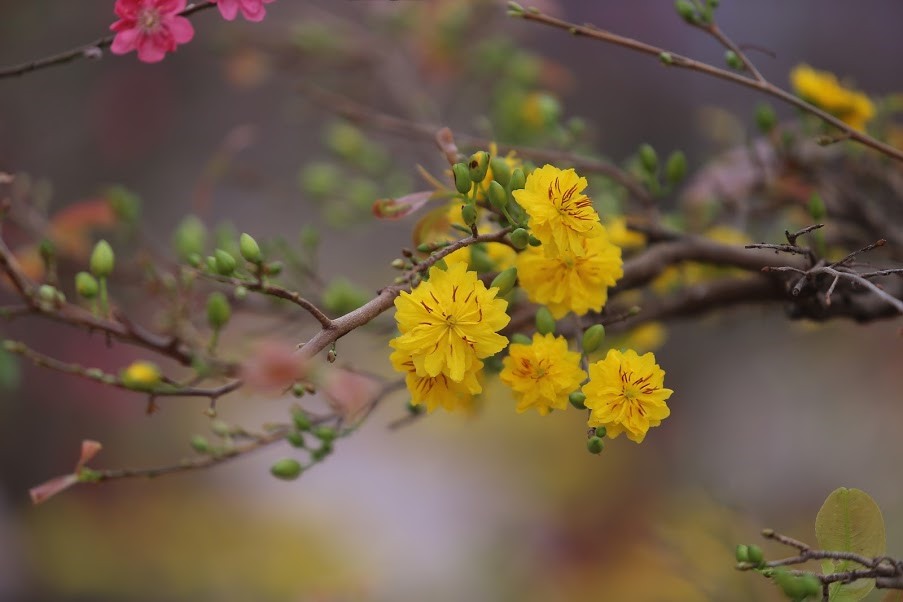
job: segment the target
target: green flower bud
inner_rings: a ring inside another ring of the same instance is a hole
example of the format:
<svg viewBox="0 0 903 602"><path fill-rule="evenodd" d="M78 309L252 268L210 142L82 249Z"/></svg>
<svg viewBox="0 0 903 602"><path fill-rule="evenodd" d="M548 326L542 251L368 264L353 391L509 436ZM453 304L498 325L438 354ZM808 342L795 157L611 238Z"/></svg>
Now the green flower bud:
<svg viewBox="0 0 903 602"><path fill-rule="evenodd" d="M770 104L766 103L761 103L756 106L755 113L755 119L757 127L762 133L767 134L773 130L777 123L777 118L774 110Z"/></svg>
<svg viewBox="0 0 903 602"><path fill-rule="evenodd" d="M529 233L523 228L517 228L509 234L510 241L515 248L519 250L526 248L529 243Z"/></svg>
<svg viewBox="0 0 903 602"><path fill-rule="evenodd" d="M814 597L819 595L822 591L822 586L821 582L817 576L813 574L806 574L798 577L800 588L805 593L802 595L809 597Z"/></svg>
<svg viewBox="0 0 903 602"><path fill-rule="evenodd" d="M493 287L500 289L496 296L502 296L508 293L512 289L516 282L517 278L517 270L514 266L499 273L493 280L490 285L490 288Z"/></svg>
<svg viewBox="0 0 903 602"><path fill-rule="evenodd" d="M510 339L511 344L529 345L532 344L532 339L529 337L521 333L514 333Z"/></svg>
<svg viewBox="0 0 903 602"><path fill-rule="evenodd" d="M400 258L396 258L390 264L392 268L402 270L407 267L407 262Z"/></svg>
<svg viewBox="0 0 903 602"><path fill-rule="evenodd" d="M54 304L58 301L58 292L56 288L47 284L43 284L38 287L38 298L42 301L47 303Z"/></svg>
<svg viewBox="0 0 903 602"><path fill-rule="evenodd" d="M205 454L210 452L210 445L207 439L201 435L194 435L190 440L190 444L193 450L201 454Z"/></svg>
<svg viewBox="0 0 903 602"><path fill-rule="evenodd" d="M526 181L526 176L523 170L519 167L512 170L509 185L510 190L516 190L523 189L525 185Z"/></svg>
<svg viewBox="0 0 903 602"><path fill-rule="evenodd" d="M748 551L748 546L741 544L736 546L735 553L735 557L738 562L749 562Z"/></svg>
<svg viewBox="0 0 903 602"><path fill-rule="evenodd" d="M579 391L573 391L569 396L569 401L571 405L577 409L581 410L586 409L585 402L586 396L583 392Z"/></svg>
<svg viewBox="0 0 903 602"><path fill-rule="evenodd" d="M491 205L498 210L502 211L506 209L508 202L508 195L503 186L498 182L494 180L489 184L488 194Z"/></svg>
<svg viewBox="0 0 903 602"><path fill-rule="evenodd" d="M203 254L205 248L207 236L207 229L201 220L192 214L184 218L177 227L173 235L173 245L178 255L181 259L186 260L193 255L199 255Z"/></svg>
<svg viewBox="0 0 903 602"><path fill-rule="evenodd" d="M249 290L244 286L237 286L233 292L234 297L238 300L243 300L247 297Z"/></svg>
<svg viewBox="0 0 903 602"><path fill-rule="evenodd" d="M280 274L283 269L284 265L281 261L274 261L269 263L264 266L264 272L268 275L272 276L276 276Z"/></svg>
<svg viewBox="0 0 903 602"><path fill-rule="evenodd" d="M305 225L301 230L299 234L299 239L302 246L305 250L310 251L318 246L320 239L320 235L316 227L309 225Z"/></svg>
<svg viewBox="0 0 903 602"><path fill-rule="evenodd" d="M215 257L211 256L207 256L205 260L205 264L207 271L213 273L217 273L217 265Z"/></svg>
<svg viewBox="0 0 903 602"><path fill-rule="evenodd" d="M305 441L302 433L297 431L291 431L286 435L286 439L292 446L297 448L301 448L305 447Z"/></svg>
<svg viewBox="0 0 903 602"><path fill-rule="evenodd" d="M210 294L207 303L207 317L209 325L215 330L218 330L227 324L231 316L231 309L228 301L223 293L217 291Z"/></svg>
<svg viewBox="0 0 903 602"><path fill-rule="evenodd" d="M698 16L694 7L690 1L686 0L676 0L675 4L675 8L680 17L684 19L687 23L694 24L698 21Z"/></svg>
<svg viewBox="0 0 903 602"><path fill-rule="evenodd" d="M322 302L325 309L336 315L344 315L359 308L369 301L370 295L367 291L344 278L337 278L329 282L322 294ZM402 270L405 266L403 260L398 259L402 264ZM393 261L392 266L397 268L398 264Z"/></svg>
<svg viewBox="0 0 903 602"><path fill-rule="evenodd" d="M530 246L535 247L541 246L542 245L542 241L532 235L530 235L528 241Z"/></svg>
<svg viewBox="0 0 903 602"><path fill-rule="evenodd" d="M113 273L115 261L115 256L112 247L104 240L100 240L95 246L91 255L89 264L91 273L98 278L104 278Z"/></svg>
<svg viewBox="0 0 903 602"><path fill-rule="evenodd" d="M274 463L270 469L271 474L277 478L284 480L294 480L298 478L304 469L297 460L290 458L284 458Z"/></svg>
<svg viewBox="0 0 903 602"><path fill-rule="evenodd" d="M323 199L335 193L343 183L343 177L341 171L333 164L325 162L316 162L306 165L300 172L298 178L299 185L307 194L316 199Z"/></svg>
<svg viewBox="0 0 903 602"><path fill-rule="evenodd" d="M680 182L685 178L687 170L687 162L686 157L682 151L675 151L667 158L665 169L665 175L668 181L672 184L676 184Z"/></svg>
<svg viewBox="0 0 903 602"><path fill-rule="evenodd" d="M595 428L595 436L602 438L604 438L607 434L607 428L604 426L600 426Z"/></svg>
<svg viewBox="0 0 903 602"><path fill-rule="evenodd" d="M496 265L482 245L473 245L469 247L470 255L470 269L481 274L484 273L490 272L495 269Z"/></svg>
<svg viewBox="0 0 903 602"><path fill-rule="evenodd" d="M556 328L556 322L550 311L547 307L543 306L536 311L536 331L544 335L554 333Z"/></svg>
<svg viewBox="0 0 903 602"><path fill-rule="evenodd" d="M747 545L747 557L749 562L757 566L761 565L764 561L764 555L762 550L759 546L753 545Z"/></svg>
<svg viewBox="0 0 903 602"><path fill-rule="evenodd" d="M604 448L604 443L603 439L599 437L593 436L588 439L586 445L588 451L592 454L598 454L602 452Z"/></svg>
<svg viewBox="0 0 903 602"><path fill-rule="evenodd" d="M322 446L311 453L311 457L313 460L318 462L321 461L333 451L333 445L329 442L323 442Z"/></svg>
<svg viewBox="0 0 903 602"><path fill-rule="evenodd" d="M216 249L214 252L215 264L216 272L224 276L228 276L235 272L236 266L236 260L231 254L224 250L220 249Z"/></svg>
<svg viewBox="0 0 903 602"><path fill-rule="evenodd" d="M326 443L332 442L336 438L337 434L334 428L327 426L320 426L315 428L312 432L315 437Z"/></svg>
<svg viewBox="0 0 903 602"><path fill-rule="evenodd" d="M292 418L295 428L300 431L308 431L312 425L309 417L304 411L299 408L292 411Z"/></svg>
<svg viewBox="0 0 903 602"><path fill-rule="evenodd" d="M791 574L785 570L779 569L773 573L772 578L776 585L778 585L786 596L792 600L800 600L805 598L808 594L809 584L801 578Z"/></svg>
<svg viewBox="0 0 903 602"><path fill-rule="evenodd" d="M808 207L810 215L815 221L822 221L826 216L826 208L824 202L818 192L813 192L810 198Z"/></svg>
<svg viewBox="0 0 903 602"><path fill-rule="evenodd" d="M592 353L598 349L605 336L605 330L603 324L594 324L585 331L582 340L582 349L584 354L588 354Z"/></svg>
<svg viewBox="0 0 903 602"><path fill-rule="evenodd" d="M460 194L468 194L472 187L472 181L470 178L470 172L468 166L464 163L457 163L452 166L453 175L456 189Z"/></svg>
<svg viewBox="0 0 903 602"><path fill-rule="evenodd" d="M644 170L652 175L656 172L658 165L658 158L655 150L650 144L642 144L639 149L638 153L641 164Z"/></svg>
<svg viewBox="0 0 903 602"><path fill-rule="evenodd" d="M479 151L471 156L468 163L470 180L478 183L484 180L488 171L490 157L488 153L484 151Z"/></svg>
<svg viewBox="0 0 903 602"><path fill-rule="evenodd" d="M468 226L473 226L476 222L477 216L477 212L476 207L472 204L465 204L462 209L461 213L464 221Z"/></svg>
<svg viewBox="0 0 903 602"><path fill-rule="evenodd" d="M506 160L500 157L493 157L490 161L490 167L493 176L493 180L499 183L503 187L507 186L511 177L511 169Z"/></svg>
<svg viewBox="0 0 903 602"><path fill-rule="evenodd" d="M239 247L242 257L248 262L256 264L262 260L261 252L257 241L247 233L241 233L239 241Z"/></svg>
<svg viewBox="0 0 903 602"><path fill-rule="evenodd" d="M659 58L662 63L666 65L672 65L674 62L673 55L668 52L662 52L659 54Z"/></svg>
<svg viewBox="0 0 903 602"><path fill-rule="evenodd" d="M741 58L732 50L727 50L725 53L724 58L727 65L731 68L740 71L744 70L745 68L744 64Z"/></svg>

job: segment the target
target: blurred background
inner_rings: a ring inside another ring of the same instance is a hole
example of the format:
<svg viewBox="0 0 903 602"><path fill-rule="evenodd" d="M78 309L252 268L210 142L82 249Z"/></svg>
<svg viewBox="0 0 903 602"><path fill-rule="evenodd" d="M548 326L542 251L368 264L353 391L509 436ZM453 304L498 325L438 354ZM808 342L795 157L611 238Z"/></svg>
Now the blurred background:
<svg viewBox="0 0 903 602"><path fill-rule="evenodd" d="M734 571L733 545L757 540L766 526L814 543L813 518L827 494L840 485L867 490L884 510L890 555L903 556L901 341L897 323L808 325L788 322L780 310L753 308L667 326L667 339L655 354L673 390L671 417L639 446L621 437L597 457L586 454L583 414L516 415L509 395L492 380L475 417L435 414L393 432L386 425L405 414L403 395L385 402L356 435L340 442L333 457L294 483L275 481L267 468L288 449L269 449L202 473L75 489L41 506L30 506L27 488L71 469L83 437L105 444L94 466L154 466L189 455L188 438L208 428L202 400L168 399L148 418L143 398L5 359L0 373L0 598L7 600L630 600L781 600L766 580ZM368 210L374 199L424 188L415 165L441 175L444 160L430 139L349 127L330 110L341 104L322 90L372 110L495 140L590 150L620 163L646 141L665 151L684 149L693 168L752 136L755 93L704 76L661 67L658 61L506 16L502 0L276 0L263 23L224 22L214 10L193 16L196 39L156 65L141 65L133 55L81 61L0 82L0 171L28 175L30 194L52 214L122 184L142 197L143 225L152 243L164 247L182 216L196 213L209 224L296 242L304 225L320 233L319 269L327 277L342 275L369 292L395 277L388 264L409 241L413 219L377 223ZM801 61L849 78L870 95L903 91L897 66L903 5L893 0L854 3L762 0L722 3L717 20L777 85ZM0 3L0 65L18 63L95 40L114 19L111 1ZM676 17L670 1L542 0L543 9L719 64L723 49ZM49 354L115 371L142 352L50 323L32 320L0 324L3 333ZM220 401L220 417L252 427L285 416L287 401L237 395ZM385 336L357 333L344 343L342 359L378 373L390 373ZM306 322L282 327L281 337L298 342L314 327ZM238 336L230 342L236 358L249 349ZM153 308L133 297L139 315L151 316ZM786 551L764 545L772 558ZM261 333L274 330L261 316Z"/></svg>

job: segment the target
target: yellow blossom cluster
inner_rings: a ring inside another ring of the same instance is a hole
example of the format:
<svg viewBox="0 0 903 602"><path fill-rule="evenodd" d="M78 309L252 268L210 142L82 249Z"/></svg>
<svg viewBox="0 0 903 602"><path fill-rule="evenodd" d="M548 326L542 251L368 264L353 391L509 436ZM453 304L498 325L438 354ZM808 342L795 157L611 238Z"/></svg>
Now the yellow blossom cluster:
<svg viewBox="0 0 903 602"><path fill-rule="evenodd" d="M429 271L429 280L420 283L412 292L402 292L395 301L397 321L400 335L389 343L396 350L390 358L396 370L405 374L413 405L425 404L429 411L441 406L450 410L468 407L471 396L482 391L479 377L484 359L501 351L507 344L507 338L497 333L511 320L506 313L507 301L495 298L499 289L486 287L462 262L443 270L434 266Z"/></svg>
<svg viewBox="0 0 903 602"><path fill-rule="evenodd" d="M874 105L868 96L861 92L847 88L840 83L835 75L829 72L816 70L804 63L795 67L790 74L791 83L797 95L837 117L854 129L862 131L875 114L875 109Z"/></svg>

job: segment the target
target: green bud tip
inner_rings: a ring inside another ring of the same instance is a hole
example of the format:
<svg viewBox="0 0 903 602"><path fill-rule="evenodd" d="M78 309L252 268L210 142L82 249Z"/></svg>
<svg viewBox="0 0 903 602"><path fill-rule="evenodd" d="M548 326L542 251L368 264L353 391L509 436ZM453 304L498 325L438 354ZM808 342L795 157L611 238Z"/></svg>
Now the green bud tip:
<svg viewBox="0 0 903 602"><path fill-rule="evenodd" d="M216 249L214 252L215 266L216 272L224 276L228 276L235 272L236 266L236 260L231 254L224 250L220 249Z"/></svg>
<svg viewBox="0 0 903 602"><path fill-rule="evenodd" d="M533 247L537 247L542 245L542 244L541 240L532 235L530 235L528 241L529 245Z"/></svg>
<svg viewBox="0 0 903 602"><path fill-rule="evenodd" d="M672 65L674 62L673 56L668 52L662 52L659 54L659 58L662 63L666 65Z"/></svg>
<svg viewBox="0 0 903 602"><path fill-rule="evenodd" d="M452 168L455 186L456 190L461 194L468 194L472 186L472 182L470 178L470 172L468 166L463 163L455 163Z"/></svg>
<svg viewBox="0 0 903 602"><path fill-rule="evenodd" d="M530 345L532 342L531 338L521 333L515 333L510 337L511 344Z"/></svg>
<svg viewBox="0 0 903 602"><path fill-rule="evenodd" d="M465 204L462 208L462 217L464 221L468 226L472 226L476 223L477 217L477 212L476 207L472 204Z"/></svg>
<svg viewBox="0 0 903 602"><path fill-rule="evenodd" d="M676 0L675 7L677 14L688 23L695 24L698 20L698 16L694 7L688 0Z"/></svg>
<svg viewBox="0 0 903 602"><path fill-rule="evenodd" d="M604 448L604 443L603 439L599 437L593 436L588 439L586 445L588 451L592 454L598 454L602 452Z"/></svg>
<svg viewBox="0 0 903 602"><path fill-rule="evenodd" d="M602 438L604 438L607 434L607 428L604 426L600 426L595 428L595 436Z"/></svg>
<svg viewBox="0 0 903 602"><path fill-rule="evenodd" d="M748 561L752 563L757 566L761 565L764 561L764 555L762 550L759 546L753 545L747 545L747 555Z"/></svg>
<svg viewBox="0 0 903 602"><path fill-rule="evenodd" d="M585 331L582 340L582 347L584 354L588 354L592 353L598 349L605 335L605 330L603 325L599 324L594 324Z"/></svg>
<svg viewBox="0 0 903 602"><path fill-rule="evenodd" d="M525 185L526 181L526 176L522 168L519 167L512 170L511 177L509 183L509 189L513 191L516 190L523 189Z"/></svg>
<svg viewBox="0 0 903 602"><path fill-rule="evenodd" d="M210 427L211 431L218 436L223 437L229 436L232 432L232 428L229 424L224 421L220 420L215 420Z"/></svg>
<svg viewBox="0 0 903 602"><path fill-rule="evenodd" d="M489 186L488 194L491 205L499 211L503 211L507 208L508 200L508 194L505 190L502 184L497 181L493 180Z"/></svg>
<svg viewBox="0 0 903 602"><path fill-rule="evenodd" d="M484 180L488 171L490 157L488 153L484 151L479 151L471 156L468 163L470 180L478 183Z"/></svg>
<svg viewBox="0 0 903 602"><path fill-rule="evenodd" d="M231 308L228 301L223 293L217 291L210 294L207 303L207 316L209 325L217 331L227 324L231 316Z"/></svg>
<svg viewBox="0 0 903 602"><path fill-rule="evenodd" d="M687 160L685 154L681 151L674 151L668 158L665 168L665 174L668 181L672 184L676 184L680 182L685 178L687 170Z"/></svg>
<svg viewBox="0 0 903 602"><path fill-rule="evenodd" d="M238 286L233 290L234 297L238 300L243 300L247 297L249 290L244 286Z"/></svg>
<svg viewBox="0 0 903 602"><path fill-rule="evenodd" d="M738 562L749 562L748 551L748 546L741 544L736 546L735 553L735 557Z"/></svg>
<svg viewBox="0 0 903 602"><path fill-rule="evenodd" d="M292 418L295 428L301 431L306 431L310 429L312 425L310 419L306 413L303 410L297 409L292 413Z"/></svg>
<svg viewBox="0 0 903 602"><path fill-rule="evenodd" d="M525 248L529 244L530 236L527 230L523 228L517 228L508 235L511 243L516 249L521 250Z"/></svg>
<svg viewBox="0 0 903 602"><path fill-rule="evenodd" d="M493 180L499 184L504 188L509 184L511 177L511 168L505 159L501 157L493 157L490 161L490 168L492 172Z"/></svg>
<svg viewBox="0 0 903 602"><path fill-rule="evenodd" d="M38 297L43 301L49 303L54 303L58 300L57 293L57 289L50 285L47 284L43 284L38 287Z"/></svg>
<svg viewBox="0 0 903 602"><path fill-rule="evenodd" d="M550 310L547 307L543 306L536 311L536 329L541 335L554 334L556 327L556 322Z"/></svg>
<svg viewBox="0 0 903 602"><path fill-rule="evenodd" d="M731 68L740 71L744 70L745 68L744 64L741 58L732 50L727 50L724 56L726 64Z"/></svg>
<svg viewBox="0 0 903 602"><path fill-rule="evenodd" d="M773 108L768 103L760 103L755 110L755 118L756 124L760 131L766 134L771 132L777 124L777 118Z"/></svg>
<svg viewBox="0 0 903 602"><path fill-rule="evenodd" d="M313 430L313 435L317 438L326 443L331 442L336 438L336 432L334 428L327 426L319 426Z"/></svg>
<svg viewBox="0 0 903 602"><path fill-rule="evenodd" d="M91 255L89 265L91 274L99 278L104 278L109 276L113 272L115 263L115 256L112 248L106 240L99 240L96 244Z"/></svg>
<svg viewBox="0 0 903 602"><path fill-rule="evenodd" d="M293 480L299 477L303 470L302 466L297 460L289 458L284 458L274 463L270 469L271 474L277 478L284 480Z"/></svg>
<svg viewBox="0 0 903 602"><path fill-rule="evenodd" d="M207 231L202 221L197 217L193 215L189 215L184 218L177 227L173 235L173 245L178 255L181 259L186 260L193 255L199 255L203 253L206 245Z"/></svg>
<svg viewBox="0 0 903 602"><path fill-rule="evenodd" d="M247 233L241 233L239 241L239 249L242 256L248 262L256 264L262 260L261 252L257 241Z"/></svg>
<svg viewBox="0 0 903 602"><path fill-rule="evenodd" d="M641 164L644 170L651 174L656 172L658 165L658 158L655 150L650 144L642 144L639 149L638 153Z"/></svg>
<svg viewBox="0 0 903 602"><path fill-rule="evenodd" d="M517 278L517 269L513 267L500 272L493 280L490 285L490 288L494 287L499 289L497 295L498 296L502 296L508 293L515 285Z"/></svg>
<svg viewBox="0 0 903 602"><path fill-rule="evenodd" d="M291 431L286 435L286 439L292 446L297 448L301 448L305 447L305 441L302 433L297 431Z"/></svg>
<svg viewBox="0 0 903 602"><path fill-rule="evenodd" d="M210 450L210 445L206 438L201 435L195 435L191 438L190 443L192 449L198 453L208 453Z"/></svg>
<svg viewBox="0 0 903 602"><path fill-rule="evenodd" d="M407 264L404 260L400 258L396 258L391 262L391 266L392 268L401 270L406 268Z"/></svg>
<svg viewBox="0 0 903 602"><path fill-rule="evenodd" d="M586 409L585 402L586 396L583 392L579 391L573 391L569 396L569 401L572 406L579 410Z"/></svg>
<svg viewBox="0 0 903 602"><path fill-rule="evenodd" d="M279 261L274 261L269 263L264 266L264 271L267 275L274 276L278 276L282 271L284 266L283 262Z"/></svg>

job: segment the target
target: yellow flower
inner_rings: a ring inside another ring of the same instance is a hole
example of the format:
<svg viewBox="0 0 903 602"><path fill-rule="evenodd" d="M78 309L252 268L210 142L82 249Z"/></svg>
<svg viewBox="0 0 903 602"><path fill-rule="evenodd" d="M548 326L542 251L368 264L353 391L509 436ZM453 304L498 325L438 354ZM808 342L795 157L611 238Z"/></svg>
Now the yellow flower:
<svg viewBox="0 0 903 602"><path fill-rule="evenodd" d="M448 267L460 263L476 271L501 271L514 266L517 254L511 247L503 243L491 242L480 245L472 245L458 250L448 255L444 259ZM480 256L475 257L478 252Z"/></svg>
<svg viewBox="0 0 903 602"><path fill-rule="evenodd" d="M145 361L135 361L120 373L120 379L125 387L135 390L150 390L160 383L161 379L161 374L159 369L155 364Z"/></svg>
<svg viewBox="0 0 903 602"><path fill-rule="evenodd" d="M790 74L791 84L798 95L842 120L856 130L864 130L866 125L875 116L875 108L868 96L860 92L844 87L832 73L813 69L807 65L802 64L795 67Z"/></svg>
<svg viewBox="0 0 903 602"><path fill-rule="evenodd" d="M586 397L585 404L591 411L588 423L590 427L606 426L608 435L614 438L625 432L628 439L638 443L642 442L649 428L659 426L662 420L670 416L670 410L665 402L674 391L663 387L664 371L656 364L654 355L650 352L640 356L633 350L622 352L611 349L604 360L597 361L589 366L589 381L582 389Z"/></svg>
<svg viewBox="0 0 903 602"><path fill-rule="evenodd" d="M565 254L548 258L540 248L529 247L517 256L518 277L522 288L532 302L546 305L557 320L570 311L582 316L591 310L600 311L607 300L607 288L614 285L623 274L623 266L620 248L610 243L604 234L594 238L584 238L581 243L582 255Z"/></svg>
<svg viewBox="0 0 903 602"><path fill-rule="evenodd" d="M641 325L628 332L619 346L636 350L640 352L653 351L657 349L664 343L667 338L667 331L661 322L650 322Z"/></svg>
<svg viewBox="0 0 903 602"><path fill-rule="evenodd" d="M621 216L609 218L605 226L610 241L623 249L635 249L645 246L647 237L643 234L627 228L625 217Z"/></svg>
<svg viewBox="0 0 903 602"><path fill-rule="evenodd" d="M429 412L434 411L437 407L441 407L448 411L465 410L471 410L473 403L472 396L483 391L477 376L483 365L479 360L474 365L474 370L465 373L464 379L460 382L453 381L447 376L441 373L434 377L417 375L413 360L410 355L402 351L394 351L389 357L395 370L404 373L407 388L411 395L411 404L416 405L424 404Z"/></svg>
<svg viewBox="0 0 903 602"><path fill-rule="evenodd" d="M468 373L478 369L479 360L494 354L506 347L507 339L496 333L511 320L506 313L507 301L495 298L499 289L493 288L487 289L474 272L467 271L465 264L456 264L445 271L434 266L429 270L429 280L421 283L410 293L404 292L395 300L396 318L401 335L390 342L390 346L411 356L417 375L435 377L442 373L460 384Z"/></svg>
<svg viewBox="0 0 903 602"><path fill-rule="evenodd" d="M601 236L603 229L590 199L581 193L587 186L586 179L578 176L573 169L561 170L549 164L532 171L526 179L525 189L513 191L514 198L528 214L531 231L541 242L546 255L550 257L568 253L580 256L584 254L583 239Z"/></svg>
<svg viewBox="0 0 903 602"><path fill-rule="evenodd" d="M566 410L569 395L580 387L581 382L586 378L586 373L580 367L580 354L568 350L567 340L563 337L550 334L543 335L535 333L531 344L512 344L509 348L509 355L503 359L504 368L500 374L500 379L511 387L518 402L516 412L522 413L534 407L541 415L546 415L553 409Z"/></svg>

